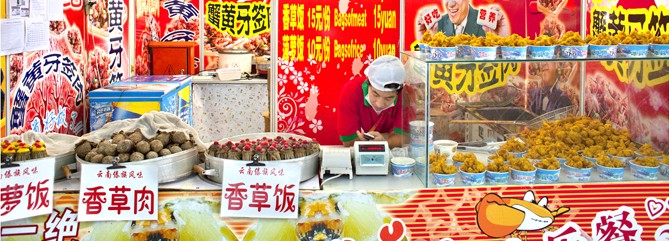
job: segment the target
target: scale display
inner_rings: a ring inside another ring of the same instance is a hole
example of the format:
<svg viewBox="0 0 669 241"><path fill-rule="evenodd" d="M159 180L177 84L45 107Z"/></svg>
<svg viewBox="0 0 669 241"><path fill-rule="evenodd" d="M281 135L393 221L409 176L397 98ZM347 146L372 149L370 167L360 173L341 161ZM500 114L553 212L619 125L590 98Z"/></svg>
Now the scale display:
<svg viewBox="0 0 669 241"><path fill-rule="evenodd" d="M358 151L361 152L385 152L385 145L361 145L358 147Z"/></svg>

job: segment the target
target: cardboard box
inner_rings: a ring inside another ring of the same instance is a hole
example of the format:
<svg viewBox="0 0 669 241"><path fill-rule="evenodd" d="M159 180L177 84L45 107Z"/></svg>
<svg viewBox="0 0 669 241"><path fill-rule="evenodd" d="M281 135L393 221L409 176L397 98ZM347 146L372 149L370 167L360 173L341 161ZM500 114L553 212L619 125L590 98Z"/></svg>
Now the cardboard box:
<svg viewBox="0 0 669 241"><path fill-rule="evenodd" d="M112 121L139 117L143 114L153 111L162 111L171 113L177 115L187 124L192 125L192 77L188 76L135 76L112 84L106 87L89 92L90 106L90 130L93 131L100 128L105 124Z"/></svg>

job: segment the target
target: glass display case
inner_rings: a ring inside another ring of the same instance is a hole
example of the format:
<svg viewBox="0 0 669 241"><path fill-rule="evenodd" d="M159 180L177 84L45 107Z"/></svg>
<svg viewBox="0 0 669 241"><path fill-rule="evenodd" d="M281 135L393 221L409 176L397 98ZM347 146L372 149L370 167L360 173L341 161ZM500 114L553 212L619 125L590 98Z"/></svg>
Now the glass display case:
<svg viewBox="0 0 669 241"><path fill-rule="evenodd" d="M415 118L409 121L410 139L408 146L408 155L416 160L415 173L426 187L533 184L550 183L655 181L668 181L666 165L662 164L658 173L643 177L636 169L630 170L629 159L621 159L628 166L612 179L603 168L595 166L589 169L590 173L579 174L580 169L572 170L565 163L565 158L558 158L561 168L548 179L535 173L509 172L506 177L494 177L499 173L487 172L471 175L454 168L433 165L435 163L460 164L452 160L456 153L473 153L484 165L506 140L513 139L525 131L535 131L543 127L545 122L564 119L571 115L592 117L607 128L626 130L636 148L641 144L651 142L657 150L667 152L667 143L657 142L652 129L655 119L643 117L648 110L642 107L653 101L645 97L656 91L661 93L669 81L669 62L666 58L656 57L603 59L599 58L569 59L565 58L545 59L517 59L475 60L470 58L441 61L429 60L422 52L411 51L400 53L407 72L407 86L404 91L404 104L415 111ZM580 156L587 145L568 146ZM587 136L587 130L582 130L584 138L594 138ZM660 104L669 101L661 96ZM523 157L523 153L515 153L519 157ZM447 159L439 154L448 154ZM435 174L440 169L443 174ZM541 160L529 160L533 163Z"/></svg>

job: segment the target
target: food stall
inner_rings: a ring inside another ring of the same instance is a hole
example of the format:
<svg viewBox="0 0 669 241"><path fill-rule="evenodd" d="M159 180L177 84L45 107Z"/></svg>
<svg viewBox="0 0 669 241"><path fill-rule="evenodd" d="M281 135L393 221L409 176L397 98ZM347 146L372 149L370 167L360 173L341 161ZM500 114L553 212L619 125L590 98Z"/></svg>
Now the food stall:
<svg viewBox="0 0 669 241"><path fill-rule="evenodd" d="M326 1L284 0L274 1L106 0L93 3L64 2L62 15L49 23L49 48L0 56L3 73L3 115L8 135L2 137L1 205L3 240L119 240L669 240L669 120L666 28L659 28L669 6L659 1L504 1L493 3L484 0ZM358 141L351 147L343 147L337 127L342 87L360 76L382 54L400 57L406 74L401 106L409 109L402 148L391 148L385 141ZM150 42L194 41L194 76L152 76ZM257 61L254 79L219 79L219 75L242 71L222 67L244 62L251 52L261 59L270 54L271 67ZM614 20L622 16L632 19L641 13L649 16L639 24ZM271 129L264 131L262 113L269 108ZM469 13L467 27L452 24L463 13ZM2 14L19 4L2 2Z"/></svg>

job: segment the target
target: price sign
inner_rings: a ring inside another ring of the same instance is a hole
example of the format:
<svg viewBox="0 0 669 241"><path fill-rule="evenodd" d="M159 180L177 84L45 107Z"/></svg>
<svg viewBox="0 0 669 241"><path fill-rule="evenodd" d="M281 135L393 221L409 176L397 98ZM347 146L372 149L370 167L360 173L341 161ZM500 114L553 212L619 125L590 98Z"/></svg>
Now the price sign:
<svg viewBox="0 0 669 241"><path fill-rule="evenodd" d="M81 182L78 206L78 221L94 221L139 220L157 220L158 206L158 171L154 166L146 165L127 165L123 168L113 169L108 169L109 165L90 164L82 166Z"/></svg>
<svg viewBox="0 0 669 241"><path fill-rule="evenodd" d="M245 166L250 162L236 161L224 162L224 175L222 189L221 216L226 217L280 218L297 218L298 210L298 205L299 185L301 173L301 167L300 163L288 163L266 162L264 166Z"/></svg>
<svg viewBox="0 0 669 241"><path fill-rule="evenodd" d="M0 178L0 222L8 221L47 214L51 213L53 206L53 196L54 168L55 158L50 157L48 158L43 158L32 161L28 161L13 163L18 166L2 168Z"/></svg>
<svg viewBox="0 0 669 241"><path fill-rule="evenodd" d="M499 14L496 10L484 8L479 8L479 13L477 19L477 24L488 27L491 29L496 29L499 16Z"/></svg>
<svg viewBox="0 0 669 241"><path fill-rule="evenodd" d="M421 16L421 20L428 30L432 28L438 21L441 17L442 16L438 9L437 8L433 8Z"/></svg>

